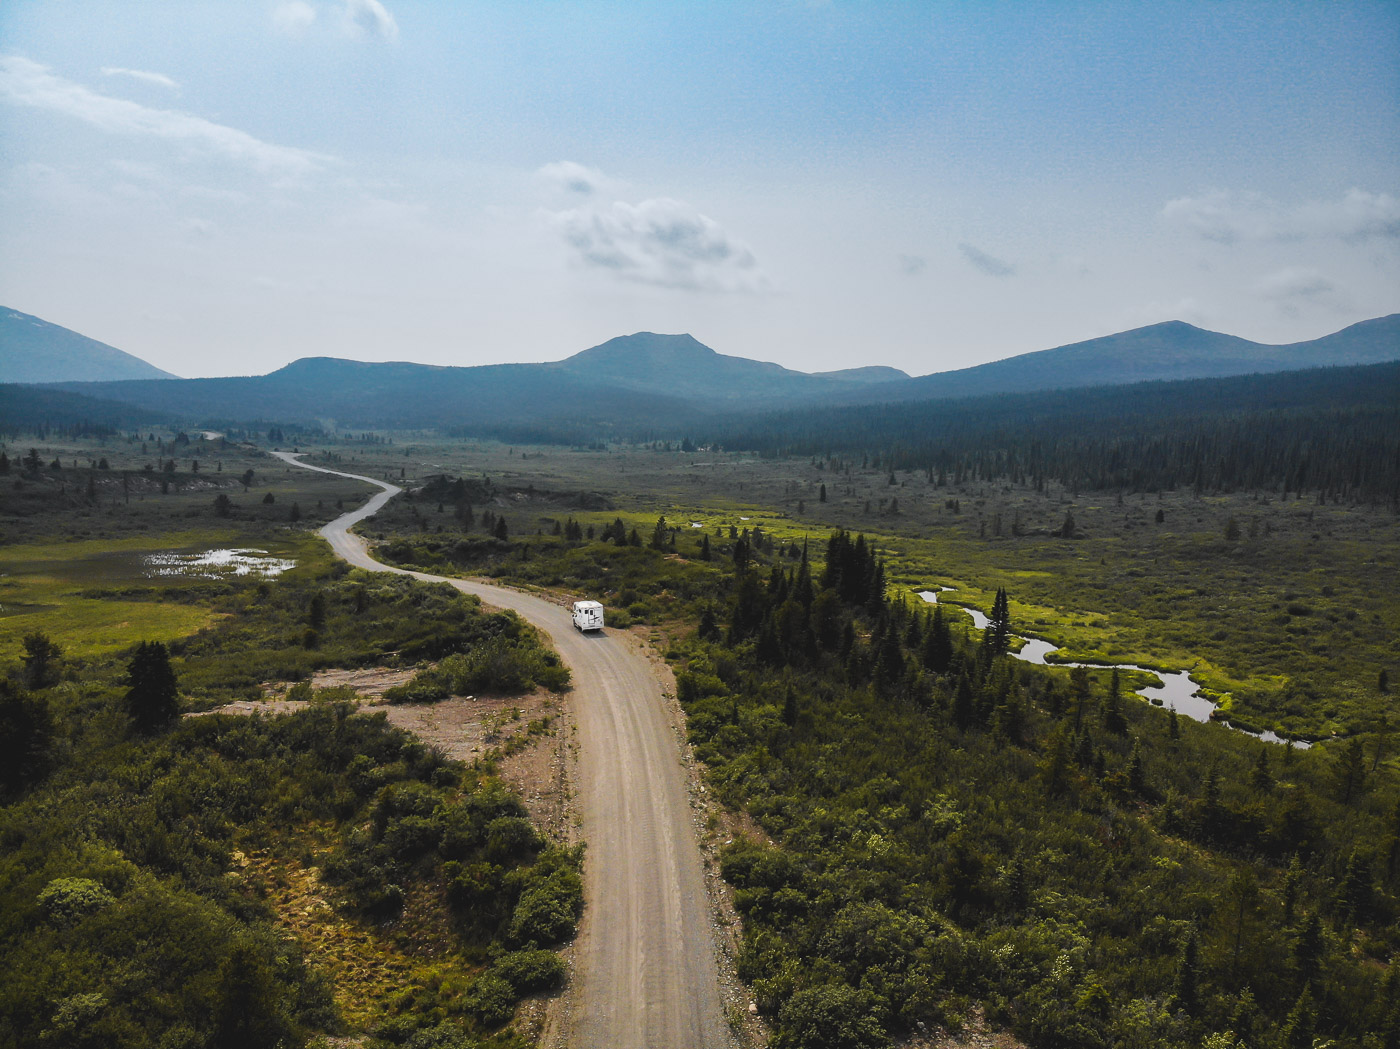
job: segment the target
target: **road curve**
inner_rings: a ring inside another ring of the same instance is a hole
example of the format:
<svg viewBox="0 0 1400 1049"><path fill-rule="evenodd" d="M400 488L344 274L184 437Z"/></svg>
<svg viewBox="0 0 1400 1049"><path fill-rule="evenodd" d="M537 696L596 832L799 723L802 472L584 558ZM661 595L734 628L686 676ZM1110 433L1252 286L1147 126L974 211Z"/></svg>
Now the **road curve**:
<svg viewBox="0 0 1400 1049"><path fill-rule="evenodd" d="M369 555L366 542L348 529L377 511L402 489L373 478L302 464L293 453L273 452L291 465L368 482L382 489L364 505L319 529L338 556L358 568L409 575L428 582L445 582L492 605L513 610L548 634L573 675L572 703L578 734L578 799L587 851L584 872L585 911L576 942L572 1015L561 1018L563 1044L573 1049L722 1049L736 1045L724 1020L710 910L683 767L660 687L643 653L625 637L613 634L585 636L574 630L567 609L530 595L477 582L408 571L379 563Z"/></svg>

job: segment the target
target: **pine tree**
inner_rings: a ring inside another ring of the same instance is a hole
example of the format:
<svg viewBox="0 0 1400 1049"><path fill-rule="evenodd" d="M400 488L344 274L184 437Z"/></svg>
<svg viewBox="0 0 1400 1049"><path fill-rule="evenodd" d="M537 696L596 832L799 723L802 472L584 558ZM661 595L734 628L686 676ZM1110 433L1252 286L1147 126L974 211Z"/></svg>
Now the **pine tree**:
<svg viewBox="0 0 1400 1049"><path fill-rule="evenodd" d="M1133 745L1126 771L1129 787L1135 794L1144 795L1146 786L1144 765L1141 753L1140 740L1135 739Z"/></svg>
<svg viewBox="0 0 1400 1049"><path fill-rule="evenodd" d="M169 661L168 651L162 642L140 642L127 670L128 690L125 697L125 702L136 729L145 734L153 733L171 724L178 717L178 698L176 677Z"/></svg>
<svg viewBox="0 0 1400 1049"><path fill-rule="evenodd" d="M1111 675L1109 689L1103 704L1103 724L1106 731L1119 735L1125 735L1127 731L1127 724L1121 709L1121 686L1119 670L1114 668Z"/></svg>
<svg viewBox="0 0 1400 1049"><path fill-rule="evenodd" d="M665 550L668 544L669 530L664 515L658 517L649 542L650 549Z"/></svg>
<svg viewBox="0 0 1400 1049"><path fill-rule="evenodd" d="M1199 990L1200 967L1198 935L1193 925L1183 944L1175 978L1172 997L1172 1004L1190 1015L1194 1015L1200 1007Z"/></svg>
<svg viewBox="0 0 1400 1049"><path fill-rule="evenodd" d="M1291 1011L1285 1021L1280 1033L1280 1044L1283 1049L1313 1049L1316 1023L1316 1012L1310 987L1305 986Z"/></svg>
<svg viewBox="0 0 1400 1049"><path fill-rule="evenodd" d="M1011 626L1008 599L1004 588L999 588L995 596L986 632L986 644L992 656L1002 655L1008 650Z"/></svg>
<svg viewBox="0 0 1400 1049"><path fill-rule="evenodd" d="M1267 749L1261 748L1251 775L1251 787L1260 794L1267 794L1272 790L1274 783L1269 764Z"/></svg>
<svg viewBox="0 0 1400 1049"><path fill-rule="evenodd" d="M496 519L493 534L496 539L507 542L509 533L506 521L503 515Z"/></svg>
<svg viewBox="0 0 1400 1049"><path fill-rule="evenodd" d="M59 679L59 663L62 653L60 646L42 632L34 632L24 637L21 644L24 652L22 667L23 686L32 690L47 688L57 683Z"/></svg>

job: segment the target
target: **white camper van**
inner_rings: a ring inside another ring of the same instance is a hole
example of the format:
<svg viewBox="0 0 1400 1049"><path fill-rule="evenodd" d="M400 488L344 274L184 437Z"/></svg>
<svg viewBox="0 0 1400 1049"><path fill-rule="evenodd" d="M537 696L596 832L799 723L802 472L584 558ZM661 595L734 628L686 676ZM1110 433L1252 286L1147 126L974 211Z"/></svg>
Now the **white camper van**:
<svg viewBox="0 0 1400 1049"><path fill-rule="evenodd" d="M596 601L587 600L576 602L570 607L574 626L581 632L594 631L602 631L604 624L604 609L602 604Z"/></svg>

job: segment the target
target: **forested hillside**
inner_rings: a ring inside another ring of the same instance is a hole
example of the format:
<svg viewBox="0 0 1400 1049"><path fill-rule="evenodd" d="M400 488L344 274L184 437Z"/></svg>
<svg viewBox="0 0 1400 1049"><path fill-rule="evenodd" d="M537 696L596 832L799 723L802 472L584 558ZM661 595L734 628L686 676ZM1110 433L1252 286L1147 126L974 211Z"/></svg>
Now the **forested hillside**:
<svg viewBox="0 0 1400 1049"><path fill-rule="evenodd" d="M1178 488L1217 491L1263 489L1327 499L1400 505L1400 363L1218 379L828 410L799 410L718 424L705 431L704 442L775 456L858 456L898 470L925 470L932 476L1038 483L1051 478L1075 488L1144 491Z"/></svg>

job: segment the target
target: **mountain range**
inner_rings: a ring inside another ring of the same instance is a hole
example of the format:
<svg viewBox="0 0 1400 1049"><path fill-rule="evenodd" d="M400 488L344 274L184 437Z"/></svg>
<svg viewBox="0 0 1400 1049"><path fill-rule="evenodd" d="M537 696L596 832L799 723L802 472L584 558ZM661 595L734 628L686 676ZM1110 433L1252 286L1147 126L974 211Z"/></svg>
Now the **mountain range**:
<svg viewBox="0 0 1400 1049"><path fill-rule="evenodd" d="M57 389L193 422L273 420L361 428L437 428L460 433L507 434L516 439L567 435L570 441L675 434L703 418L808 406L892 403L1261 373L1400 360L1400 314L1363 322L1310 342L1273 347L1174 321L958 370L913 377L894 368L868 367L814 374L718 353L688 335L641 333L618 337L554 363L445 367L405 363L365 363L325 357L304 358L263 376L197 379L129 377L113 381L73 381L72 370ZM71 351L52 361L49 374L74 365L77 348L87 347L96 356L78 372L86 379L96 374L96 362L117 354L161 376L166 374L112 348L22 314L6 311ZM0 327L0 381L27 381L6 365L11 359L40 352L24 324ZM18 330L31 341L11 346L11 330Z"/></svg>

